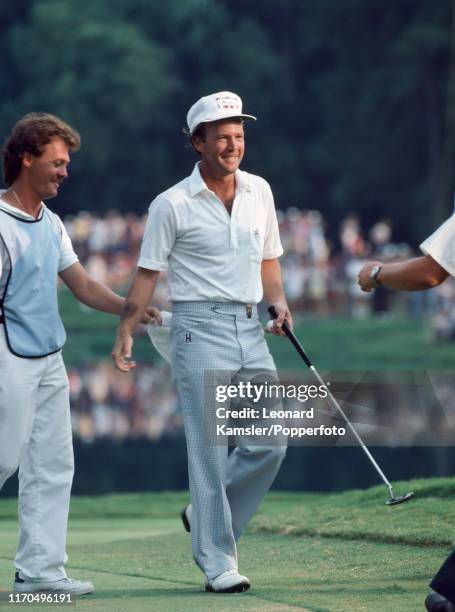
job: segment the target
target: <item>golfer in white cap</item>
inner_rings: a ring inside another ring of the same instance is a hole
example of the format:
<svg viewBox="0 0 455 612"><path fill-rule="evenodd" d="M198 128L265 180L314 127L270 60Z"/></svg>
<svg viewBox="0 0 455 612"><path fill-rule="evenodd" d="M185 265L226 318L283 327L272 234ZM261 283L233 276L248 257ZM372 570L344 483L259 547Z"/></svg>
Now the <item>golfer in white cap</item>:
<svg viewBox="0 0 455 612"><path fill-rule="evenodd" d="M239 169L245 150L243 122L256 118L243 112L241 99L234 93L224 91L201 98L190 108L187 119L192 146L200 157L191 175L155 198L150 207L137 271L127 298L113 351L113 358L118 369L126 371L135 366L131 359L134 330L145 307L151 300L159 273L166 269L170 296L173 307L171 330L172 343L171 358L184 418L188 454L191 506L186 508L182 517L191 534L194 559L205 575L206 591L225 592L245 591L250 585L249 579L238 572L236 543L276 475L285 453L284 446L258 446L238 447L228 456L227 444L209 444L205 431L204 385L206 372L225 371L236 373L245 368L275 371L275 365L267 347L257 313L257 305L263 296L279 313L272 331L279 336L284 319L292 327L292 319L284 295L278 258L282 253L272 193L267 181Z"/></svg>

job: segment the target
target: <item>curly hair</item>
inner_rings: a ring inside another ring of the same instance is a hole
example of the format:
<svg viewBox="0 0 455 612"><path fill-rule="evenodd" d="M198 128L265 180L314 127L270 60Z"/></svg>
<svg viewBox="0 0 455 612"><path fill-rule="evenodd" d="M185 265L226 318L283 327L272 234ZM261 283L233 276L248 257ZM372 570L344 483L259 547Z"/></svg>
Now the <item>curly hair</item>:
<svg viewBox="0 0 455 612"><path fill-rule="evenodd" d="M10 186L20 174L24 152L37 156L41 156L44 146L50 142L52 138L57 137L61 138L71 151L77 151L80 146L80 137L78 133L61 119L49 113L27 113L13 127L11 133L5 141L2 148L3 174L6 185Z"/></svg>

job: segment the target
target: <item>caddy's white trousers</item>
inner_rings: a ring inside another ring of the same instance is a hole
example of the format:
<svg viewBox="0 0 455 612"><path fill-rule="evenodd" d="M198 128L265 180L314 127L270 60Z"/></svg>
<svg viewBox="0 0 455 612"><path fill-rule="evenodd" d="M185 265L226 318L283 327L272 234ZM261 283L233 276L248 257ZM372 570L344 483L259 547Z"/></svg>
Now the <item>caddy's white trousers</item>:
<svg viewBox="0 0 455 612"><path fill-rule="evenodd" d="M60 352L41 358L20 358L10 353L5 340L4 326L0 324L0 489L8 478L19 468L19 542L15 562L16 567L24 578L37 578L49 581L58 580L65 577L67 522L71 487L74 468L69 402L68 379Z"/></svg>

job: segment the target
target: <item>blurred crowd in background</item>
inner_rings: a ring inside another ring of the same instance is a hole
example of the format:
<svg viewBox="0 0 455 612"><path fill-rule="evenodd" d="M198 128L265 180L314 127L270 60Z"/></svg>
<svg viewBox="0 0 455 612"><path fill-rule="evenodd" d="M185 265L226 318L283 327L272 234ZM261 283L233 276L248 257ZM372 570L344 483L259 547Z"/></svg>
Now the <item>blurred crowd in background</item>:
<svg viewBox="0 0 455 612"><path fill-rule="evenodd" d="M357 275L364 262L370 259L397 261L417 255L407 244L394 243L391 222L385 218L364 232L356 215L348 215L340 225L337 243L331 243L327 236L325 220L319 211L290 208L278 213L281 239L285 253L281 259L286 294L293 313L362 318L373 316L393 316L397 313L416 318L425 316L430 319L435 340L453 341L455 334L455 283L451 278L433 291L405 294L381 288L372 293L364 293L357 287ZM163 362L138 367L132 377L117 376L111 365L106 363L84 365L69 371L74 432L86 442L104 436L120 439L142 436L157 440L164 433L180 432L181 424L177 398L172 384L169 366ZM91 275L119 291L124 292L137 262L145 219L134 214L122 215L113 211L102 217L83 212L65 219L65 224L79 258ZM153 303L161 309L169 309L165 279L163 274L156 291Z"/></svg>
<svg viewBox="0 0 455 612"><path fill-rule="evenodd" d="M109 362L101 362L96 364L89 364L68 368L68 374L70 386L71 415L73 432L86 442L90 442L99 437L109 437L118 440L145 437L151 440L157 440L165 433L181 432L182 420L178 408L177 396L172 385L170 369L166 363L137 366L132 376L120 376Z"/></svg>
<svg viewBox="0 0 455 612"><path fill-rule="evenodd" d="M431 292L400 293L381 288L371 293L362 293L357 284L357 274L367 260L396 261L418 255L406 244L393 242L392 223L387 219L380 220L365 232L355 214L346 217L341 223L336 244L330 243L326 233L326 221L318 211L290 208L286 211L277 211L284 254L281 259L286 294L292 310L297 313L364 318L371 315L384 316L399 311L413 317L427 316L432 319L435 338L450 339L454 338L455 322L452 314L455 301L455 281L449 280ZM93 277L117 290L125 290L137 262L145 219L134 214L122 215L113 211L102 217L83 212L65 219L65 224L79 258ZM153 303L160 308L169 308L165 280L162 274Z"/></svg>

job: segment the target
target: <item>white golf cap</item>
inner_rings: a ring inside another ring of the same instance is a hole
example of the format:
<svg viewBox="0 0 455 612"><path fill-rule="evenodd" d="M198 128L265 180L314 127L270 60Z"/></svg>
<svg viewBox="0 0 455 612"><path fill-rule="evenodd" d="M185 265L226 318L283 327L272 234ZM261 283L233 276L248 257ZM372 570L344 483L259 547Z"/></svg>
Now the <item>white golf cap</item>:
<svg viewBox="0 0 455 612"><path fill-rule="evenodd" d="M242 101L240 97L234 93L227 91L223 91L200 98L190 109L187 115L187 121L190 134L202 123L212 122L233 117L250 120L257 120L254 116L242 113Z"/></svg>

